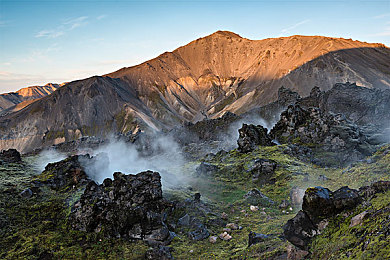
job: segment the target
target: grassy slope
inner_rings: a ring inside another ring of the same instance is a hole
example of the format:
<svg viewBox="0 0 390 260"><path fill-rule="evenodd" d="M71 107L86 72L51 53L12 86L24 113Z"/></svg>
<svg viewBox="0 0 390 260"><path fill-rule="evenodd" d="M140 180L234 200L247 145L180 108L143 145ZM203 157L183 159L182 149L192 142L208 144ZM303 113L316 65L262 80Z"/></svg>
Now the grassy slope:
<svg viewBox="0 0 390 260"><path fill-rule="evenodd" d="M214 208L216 214L224 212L228 213L230 221L244 227L240 230L230 232L233 238L230 242L219 240L213 245L206 240L197 242L189 240L185 234L178 234L171 245L175 250L173 254L176 259L222 259L226 258L241 259L263 259L285 255L287 242L280 237L283 224L295 215L296 210L283 212L277 208L282 199L288 199L291 188L295 186L303 188L319 185L327 187L333 190L346 185L355 188L383 179L389 179L390 161L390 153L384 155L385 147L372 156L374 163L360 162L351 168L341 169L323 168L302 162L283 153L284 145L273 147L261 147L250 154L241 154L234 150L225 155L218 155L209 161L219 166L220 170L214 177L193 179L188 185L192 187L192 191L199 191L202 195L202 200ZM0 257L8 259L20 258L33 259L38 257L73 258L122 258L133 259L142 258L148 247L140 241L136 243L115 239L106 239L97 234L92 234L76 231L72 231L67 228L66 217L70 210L70 202L75 201L82 191L67 193L58 193L42 188L38 196L25 200L19 198L18 193L28 186L28 182L32 180L37 172L29 166L9 165L0 169L1 217L11 223L9 230L2 229ZM251 181L249 169L254 159L267 158L277 161L276 184L259 186ZM266 205L264 211L251 212L243 199L243 195L249 190L256 187L260 189L263 193L276 202L274 206ZM343 253L344 244L341 249L334 244L341 238L331 232L338 224L330 224L328 236L325 232L312 244L316 252L313 257L326 259L325 244ZM247 248L249 231L272 235L268 241ZM175 197L188 197L191 193L185 189L174 191L165 191L166 196ZM209 233L216 235L222 233L222 228L212 228ZM326 181L319 181L319 175L325 175L330 179ZM304 176L295 174L294 172L307 173L309 177L304 180ZM192 167L187 165L183 170L187 175ZM375 224L370 222L366 224L369 229L375 228ZM23 158L28 165L33 158ZM373 204L382 207L378 198ZM344 256L335 252L334 259ZM345 223L345 230L352 232L355 228L349 229ZM378 242L373 244L373 251L377 246ZM351 221L349 216L344 223ZM351 247L350 243L344 246ZM328 243L329 238L334 239Z"/></svg>

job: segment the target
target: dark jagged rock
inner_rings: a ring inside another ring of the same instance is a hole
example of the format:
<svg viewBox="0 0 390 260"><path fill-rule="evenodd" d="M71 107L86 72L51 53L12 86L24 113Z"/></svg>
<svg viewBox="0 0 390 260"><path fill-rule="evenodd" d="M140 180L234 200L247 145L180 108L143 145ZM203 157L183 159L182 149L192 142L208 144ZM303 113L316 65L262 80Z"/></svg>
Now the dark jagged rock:
<svg viewBox="0 0 390 260"><path fill-rule="evenodd" d="M387 89L372 89L358 86L354 83L345 82L347 83L336 83L329 91L321 91L319 87L314 87L311 91L310 96L297 100L297 104L306 107L317 107L326 112L339 113L343 114L351 121L360 125L372 124L377 125L385 125L390 119L390 102L387 101L390 99L390 91ZM381 118L381 121L376 119Z"/></svg>
<svg viewBox="0 0 390 260"><path fill-rule="evenodd" d="M81 185L86 184L89 179L85 171L85 169L80 162L84 160L88 161L92 159L89 155L75 155L63 160L59 162L53 163L49 163L45 168L45 169L39 177L39 178L43 183L47 184L52 188L57 190L62 189L66 189L73 188L73 186L77 186Z"/></svg>
<svg viewBox="0 0 390 260"><path fill-rule="evenodd" d="M126 175L119 172L114 173L114 179L105 179L102 185L97 185L94 181L89 182L79 202L75 204L70 217L70 222L73 229L91 232L98 232L102 231L107 237L119 237L131 239L145 239L151 241L162 241L168 238L169 232L163 223L163 211L166 206L162 199L161 179L159 173L150 171L146 171L135 175Z"/></svg>
<svg viewBox="0 0 390 260"><path fill-rule="evenodd" d="M7 149L9 150L4 150L0 152L0 162L1 160L8 163L17 163L22 162L20 153L15 149Z"/></svg>
<svg viewBox="0 0 390 260"><path fill-rule="evenodd" d="M171 253L173 250L173 248L165 246L160 245L152 248L151 248L146 252L145 259L152 260L158 259L163 260L173 259L173 257Z"/></svg>
<svg viewBox="0 0 390 260"><path fill-rule="evenodd" d="M238 144L238 150L243 153L245 153L250 152L254 150L259 146L270 146L275 145L272 141L272 139L268 136L267 131L267 129L260 125L256 125L258 126L252 124L248 125L247 124L243 124L241 129L237 130L239 131L239 138L237 142Z"/></svg>
<svg viewBox="0 0 390 260"><path fill-rule="evenodd" d="M384 191L390 190L390 181L378 181L380 182L376 182L369 186L365 186L360 188L358 192L359 192L359 195L365 198L371 197L372 196L377 193L382 192L386 192Z"/></svg>
<svg viewBox="0 0 390 260"><path fill-rule="evenodd" d="M250 247L250 246L258 243L263 242L270 237L268 235L252 232L250 232L248 236L248 247Z"/></svg>
<svg viewBox="0 0 390 260"><path fill-rule="evenodd" d="M218 167L218 166L205 162L202 162L196 169L196 174L199 176L207 176L209 177L213 175L219 170Z"/></svg>
<svg viewBox="0 0 390 260"><path fill-rule="evenodd" d="M200 202L201 194L199 193L195 193L194 196L194 202Z"/></svg>
<svg viewBox="0 0 390 260"><path fill-rule="evenodd" d="M253 205L257 206L258 205L262 205L266 206L274 204L274 201L273 201L266 196L259 190L255 188L254 188L244 195L244 198L247 203Z"/></svg>
<svg viewBox="0 0 390 260"><path fill-rule="evenodd" d="M351 210L364 201L364 199L372 196L377 193L390 190L390 181L379 181L369 186L360 188L359 191L351 189L347 187L343 187L333 192L327 189L322 187L308 188L305 193L303 200L302 209L294 218L289 220L283 228L285 238L294 245L304 250L308 250L308 246L313 236L317 235L326 227L328 219L344 211Z"/></svg>
<svg viewBox="0 0 390 260"><path fill-rule="evenodd" d="M341 164L347 162L356 161L373 153L374 149L367 141L367 137L359 127L347 120L344 116L324 113L318 108L303 108L298 105L290 106L282 113L279 121L270 132L270 136L282 143L295 143L310 146L318 150L318 152L331 152L337 154L336 158Z"/></svg>
<svg viewBox="0 0 390 260"><path fill-rule="evenodd" d="M302 208L311 219L322 219L327 217L331 215L334 211L334 207L332 197L332 193L329 189L321 187L316 187L314 188L308 188L305 193L303 200Z"/></svg>
<svg viewBox="0 0 390 260"><path fill-rule="evenodd" d="M31 198L33 194L33 192L30 188L26 188L28 189L23 190L20 194L21 197L26 198Z"/></svg>
<svg viewBox="0 0 390 260"><path fill-rule="evenodd" d="M277 166L277 165L276 161L268 159L259 159L254 162L254 163L251 169L252 178L253 180L262 184L271 182L272 178L273 175Z"/></svg>
<svg viewBox="0 0 390 260"><path fill-rule="evenodd" d="M278 89L278 98L277 102L282 105L285 106L296 103L301 97L300 96L297 92L295 92L290 89L283 86Z"/></svg>
<svg viewBox="0 0 390 260"><path fill-rule="evenodd" d="M334 206L336 211L338 211L347 209L355 207L360 201L361 199L359 195L357 190L351 189L346 186L345 186L333 192L332 197Z"/></svg>
<svg viewBox="0 0 390 260"><path fill-rule="evenodd" d="M309 217L305 212L301 210L297 214L294 218L289 220L283 228L284 230L284 235L288 241L289 241L294 245L300 248L305 250L312 237L317 234L317 229L316 225L314 225Z"/></svg>

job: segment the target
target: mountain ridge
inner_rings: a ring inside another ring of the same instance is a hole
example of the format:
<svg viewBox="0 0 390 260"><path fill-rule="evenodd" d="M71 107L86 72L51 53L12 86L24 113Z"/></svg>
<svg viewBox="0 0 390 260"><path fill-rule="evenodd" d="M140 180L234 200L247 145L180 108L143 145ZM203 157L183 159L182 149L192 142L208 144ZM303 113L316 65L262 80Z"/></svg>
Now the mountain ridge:
<svg viewBox="0 0 390 260"><path fill-rule="evenodd" d="M109 132L128 133L148 128L156 130L170 129L175 126L188 122L196 122L205 118L216 118L229 111L240 114L257 107L263 106L276 100L278 89L282 86L292 89L302 96L307 96L315 85L322 90L329 90L335 83L351 81L368 88L390 89L390 49L382 44L366 43L345 39L316 36L296 36L258 40L250 40L233 33L221 31L193 41L170 52L166 52L153 59L132 67L126 67L111 73L71 82L50 95L31 103L22 110L0 117L0 149L15 146L22 151L74 139L86 135L104 136Z"/></svg>

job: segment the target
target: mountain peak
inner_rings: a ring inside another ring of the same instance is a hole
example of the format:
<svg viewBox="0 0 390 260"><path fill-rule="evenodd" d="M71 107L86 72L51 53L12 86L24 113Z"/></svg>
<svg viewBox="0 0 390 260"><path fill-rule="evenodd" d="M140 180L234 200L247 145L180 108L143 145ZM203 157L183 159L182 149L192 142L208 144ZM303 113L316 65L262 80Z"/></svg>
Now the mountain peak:
<svg viewBox="0 0 390 260"><path fill-rule="evenodd" d="M219 30L215 32L208 36L223 36L227 37L242 38L240 35L230 31L225 31Z"/></svg>

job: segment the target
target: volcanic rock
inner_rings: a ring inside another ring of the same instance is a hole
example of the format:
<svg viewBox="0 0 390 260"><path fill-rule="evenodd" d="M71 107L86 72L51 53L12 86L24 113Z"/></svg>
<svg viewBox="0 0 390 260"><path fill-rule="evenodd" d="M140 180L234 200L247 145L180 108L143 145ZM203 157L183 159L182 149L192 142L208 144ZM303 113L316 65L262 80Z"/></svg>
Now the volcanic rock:
<svg viewBox="0 0 390 260"><path fill-rule="evenodd" d="M21 162L21 156L19 152L15 149L7 149L9 150L4 150L0 152L0 160L1 160L8 163L17 163Z"/></svg>
<svg viewBox="0 0 390 260"><path fill-rule="evenodd" d="M166 205L162 199L161 179L159 173L150 171L146 171L133 175L128 175L118 172L114 173L114 179L105 179L103 183L99 185L92 181L88 183L83 194L80 199L73 207L70 217L70 222L73 229L91 232L102 232L108 237L120 237L130 239L143 239L160 241L161 242L168 238L169 232L163 223L162 213Z"/></svg>
<svg viewBox="0 0 390 260"><path fill-rule="evenodd" d="M251 190L243 196L246 202L247 203L255 206L262 205L267 206L271 204L274 204L274 202L266 196L259 190L255 188Z"/></svg>
<svg viewBox="0 0 390 260"><path fill-rule="evenodd" d="M146 253L146 254L145 258L149 260L153 260L157 259L162 260L174 259L171 253L173 250L173 248L165 246L160 245L149 249Z"/></svg>
<svg viewBox="0 0 390 260"><path fill-rule="evenodd" d="M248 247L252 246L251 245L259 243L264 241L270 237L268 235L252 232L250 232L248 236L249 237L248 240Z"/></svg>
<svg viewBox="0 0 390 260"><path fill-rule="evenodd" d="M257 125L257 126L252 124L248 125L243 123L242 128L238 129L239 133L239 138L237 142L238 144L238 150L243 153L245 153L250 152L254 150L259 146L271 146L276 144L272 143L272 139L268 136L267 132L268 130L262 126L261 125Z"/></svg>
<svg viewBox="0 0 390 260"><path fill-rule="evenodd" d="M298 105L291 105L281 114L280 119L270 132L270 136L282 143L288 143L305 144L311 146L326 152L332 152L337 154L336 158L342 163L359 160L371 154L374 150L372 146L367 141L367 137L359 127L348 120L342 114L336 114L324 113L318 108L311 107L309 108L303 108Z"/></svg>
<svg viewBox="0 0 390 260"><path fill-rule="evenodd" d="M209 177L215 174L218 170L218 166L209 163L203 162L196 168L196 174L199 176L209 176Z"/></svg>
<svg viewBox="0 0 390 260"><path fill-rule="evenodd" d="M359 191L354 190L347 187L343 187L333 192L326 188L321 187L309 188L306 191L303 200L302 209L294 218L289 220L283 228L285 238L300 249L307 250L312 237L320 233L327 225L328 219L341 212L351 210L364 201L364 199L370 197L379 192L384 192L390 189L390 181L379 181L369 186L360 188ZM356 225L364 218L364 214L356 216L350 225Z"/></svg>
<svg viewBox="0 0 390 260"><path fill-rule="evenodd" d="M251 168L252 179L260 184L263 184L272 182L273 178L272 177L274 173L277 166L277 165L276 161L268 159L260 159L256 160Z"/></svg>
<svg viewBox="0 0 390 260"><path fill-rule="evenodd" d="M47 184L53 189L60 190L71 189L74 187L81 185L86 184L89 179L86 173L84 168L80 162L81 161L89 161L93 159L88 155L75 155L63 160L58 162L53 163L49 163L45 168L40 177L43 183Z"/></svg>

